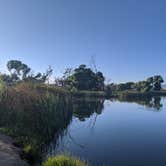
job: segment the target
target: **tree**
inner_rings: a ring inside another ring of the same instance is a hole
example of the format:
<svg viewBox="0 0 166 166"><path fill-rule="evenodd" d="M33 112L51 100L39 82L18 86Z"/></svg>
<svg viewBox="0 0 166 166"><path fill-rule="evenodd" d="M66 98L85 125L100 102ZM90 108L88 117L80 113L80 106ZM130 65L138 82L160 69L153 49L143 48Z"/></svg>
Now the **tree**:
<svg viewBox="0 0 166 166"><path fill-rule="evenodd" d="M148 91L149 91L153 90L153 84L154 78L152 77L148 77L150 78L147 78L146 82L146 86L145 90Z"/></svg>
<svg viewBox="0 0 166 166"><path fill-rule="evenodd" d="M71 75L73 74L73 69L71 68L66 68L64 73L63 74L62 78L55 80L58 81L58 84L63 87L70 88L72 85L72 79Z"/></svg>
<svg viewBox="0 0 166 166"><path fill-rule="evenodd" d="M118 84L111 84L107 85L107 90L108 90L110 94L112 90L112 93L114 93L122 91L129 90L141 92L148 92L154 90L161 90L161 83L165 82L164 81L163 78L159 75L157 75L155 76L147 78L145 81L134 82L130 82Z"/></svg>
<svg viewBox="0 0 166 166"><path fill-rule="evenodd" d="M13 73L17 73L19 75L20 70L19 72L20 68L21 64L22 66L22 62L17 60L10 60L9 62L8 60L7 67L8 69L11 74Z"/></svg>
<svg viewBox="0 0 166 166"><path fill-rule="evenodd" d="M19 75L22 75L22 80L23 79L25 79L30 72L31 70L27 65L22 63L22 64L19 69ZM22 71L22 74L21 73Z"/></svg>
<svg viewBox="0 0 166 166"><path fill-rule="evenodd" d="M48 81L53 72L53 70L49 65L49 67L46 71L46 72L42 74L42 73L38 72L40 73L34 74L29 66L25 64L20 61L16 60L10 60L9 62L8 60L7 67L10 73L10 75L4 74L0 76L2 80L3 80L8 84L17 83L15 82L24 81L29 81L34 82L43 83L47 81Z"/></svg>
<svg viewBox="0 0 166 166"><path fill-rule="evenodd" d="M41 81L44 82L48 81L53 72L53 70L50 65L44 74L43 72L43 75L41 77Z"/></svg>
<svg viewBox="0 0 166 166"><path fill-rule="evenodd" d="M99 90L104 90L104 81L105 79L102 72L97 72L95 78L96 76L96 89Z"/></svg>
<svg viewBox="0 0 166 166"><path fill-rule="evenodd" d="M16 60L10 60L9 62L8 60L7 67L8 69L11 74L11 77L13 77L13 81L16 80L20 80L18 79L22 80L25 79L31 70L28 66L20 61Z"/></svg>
<svg viewBox="0 0 166 166"><path fill-rule="evenodd" d="M79 68L74 69L74 70L65 80L65 82L69 85L70 85L71 89L73 87L79 90L103 90L104 88L104 81L105 79L102 73L98 71L97 73L93 72L91 68L85 67L87 66L83 64L78 67Z"/></svg>
<svg viewBox="0 0 166 166"><path fill-rule="evenodd" d="M154 90L161 90L161 83L165 82L164 81L162 77L163 76L157 75L153 77Z"/></svg>

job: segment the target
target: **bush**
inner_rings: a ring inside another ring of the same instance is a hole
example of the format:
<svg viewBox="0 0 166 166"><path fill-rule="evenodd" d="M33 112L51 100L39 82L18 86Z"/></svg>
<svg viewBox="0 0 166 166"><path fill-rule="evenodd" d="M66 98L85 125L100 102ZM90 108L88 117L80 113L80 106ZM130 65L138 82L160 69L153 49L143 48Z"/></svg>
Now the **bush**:
<svg viewBox="0 0 166 166"><path fill-rule="evenodd" d="M47 158L49 159L45 162L44 162L42 166L87 166L89 165L84 162L76 158L68 156L63 155L59 155L59 156Z"/></svg>

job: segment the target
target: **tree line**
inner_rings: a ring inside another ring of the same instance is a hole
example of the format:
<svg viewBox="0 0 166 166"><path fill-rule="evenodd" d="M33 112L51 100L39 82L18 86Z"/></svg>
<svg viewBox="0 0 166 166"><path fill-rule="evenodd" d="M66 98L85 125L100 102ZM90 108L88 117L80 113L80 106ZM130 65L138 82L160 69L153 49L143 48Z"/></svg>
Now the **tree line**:
<svg viewBox="0 0 166 166"><path fill-rule="evenodd" d="M102 72L97 70L97 69L94 71L90 68L83 64L80 65L80 66L74 69L70 68L67 68L63 74L64 75L60 78L55 78L53 85L63 87L70 90L77 90L98 91L105 91L110 94L113 93L130 90L139 92L158 91L162 89L161 85L164 81L162 77L163 76L157 75L150 77L143 81L135 82L130 82L117 84L113 83L109 84L105 84L105 78ZM53 69L50 67L43 73L39 72L35 74L29 66L18 60L11 60L7 62L7 68L9 72L9 74L4 73L0 73L0 80L4 81L7 85L10 85L15 84L19 82L25 82L42 83L46 83L49 79L53 73Z"/></svg>
<svg viewBox="0 0 166 166"><path fill-rule="evenodd" d="M103 72L98 71L94 72L92 69L87 67L86 65L82 64L77 68L73 69L71 68L67 68L63 74L64 75L60 78L55 78L54 83L56 86L60 86L68 89L83 90L89 90L100 91L104 90L104 81L105 79L102 73ZM47 69L45 73L38 72L36 75L29 66L18 60L11 60L7 62L7 68L9 72L9 74L4 73L0 73L0 80L4 81L7 85L12 85L21 82L25 82L42 83L46 83L46 81L48 81L51 76L54 70L50 67Z"/></svg>
<svg viewBox="0 0 166 166"><path fill-rule="evenodd" d="M106 85L107 92L108 91L109 91L113 93L114 91L114 93L124 91L130 91L143 92L156 91L160 91L162 88L162 84L164 81L163 77L159 75L155 75L155 76L150 77L143 81L135 82L130 82L117 84L111 83L113 84Z"/></svg>

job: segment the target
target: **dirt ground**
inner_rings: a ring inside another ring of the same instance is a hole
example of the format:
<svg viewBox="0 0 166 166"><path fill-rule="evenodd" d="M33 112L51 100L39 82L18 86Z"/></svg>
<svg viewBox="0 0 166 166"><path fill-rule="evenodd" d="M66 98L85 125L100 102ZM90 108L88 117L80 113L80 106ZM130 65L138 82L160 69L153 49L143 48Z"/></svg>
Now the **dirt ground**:
<svg viewBox="0 0 166 166"><path fill-rule="evenodd" d="M5 135L0 133L0 166L29 166L25 161L21 159L19 153L20 153L20 149L18 148L13 145L13 140L9 137Z"/></svg>

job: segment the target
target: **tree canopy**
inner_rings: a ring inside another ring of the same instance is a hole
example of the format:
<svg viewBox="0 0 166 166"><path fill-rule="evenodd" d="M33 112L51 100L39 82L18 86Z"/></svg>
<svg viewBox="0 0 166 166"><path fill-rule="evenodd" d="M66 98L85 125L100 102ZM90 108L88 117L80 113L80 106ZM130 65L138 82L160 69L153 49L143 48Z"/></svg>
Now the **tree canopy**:
<svg viewBox="0 0 166 166"><path fill-rule="evenodd" d="M143 81L135 82L136 83L132 82L131 82L116 84L111 84L107 85L107 89L110 91L115 92L122 91L131 90L141 92L158 91L162 89L161 85L164 81L162 77L163 76L157 75L150 77Z"/></svg>
<svg viewBox="0 0 166 166"><path fill-rule="evenodd" d="M117 84L112 83L110 84L105 85L104 83L105 79L102 72L98 71L95 67L96 70L94 71L90 68L85 65L86 64L81 64L80 66L74 69L70 68L67 68L61 78L55 79L55 85L57 86L61 86L67 88L71 90L78 90L99 91L105 91L110 94L113 93L130 90L135 91L142 92L157 91L161 90L162 86L161 86L164 81L162 77L163 76L157 75L153 76L146 79L146 80L135 82L129 82ZM49 80L49 79L53 72L52 68L50 67L43 73L38 72L37 74L34 73L30 67L26 64L18 60L11 60L7 62L7 68L10 74L4 74L0 73L0 79L5 82L9 85L15 83L25 81L44 83Z"/></svg>
<svg viewBox="0 0 166 166"><path fill-rule="evenodd" d="M48 79L52 73L53 71L50 66L49 68L48 68L44 74L43 72L43 74L39 72L40 73L34 74L29 66L18 60L11 60L7 62L7 68L10 74L0 74L0 79L7 83L8 84L12 84L17 82L26 81L40 82L43 83L48 80Z"/></svg>
<svg viewBox="0 0 166 166"><path fill-rule="evenodd" d="M74 69L74 70L70 75L69 74L65 80L66 83L72 87L76 88L78 90L103 90L104 88L104 81L105 79L102 73L103 72L97 71L98 72L93 72L92 69L87 67L87 66L83 64L78 67L79 68Z"/></svg>

